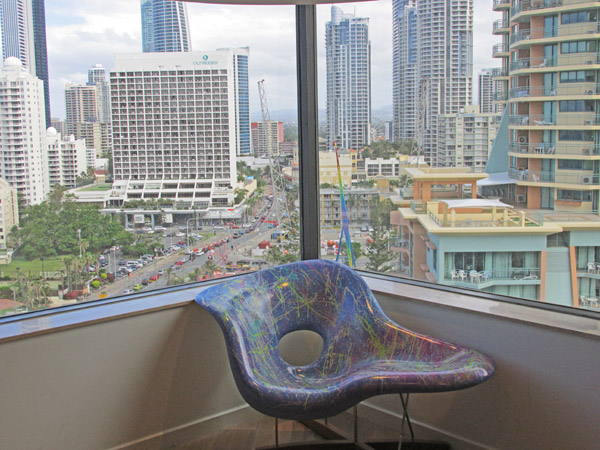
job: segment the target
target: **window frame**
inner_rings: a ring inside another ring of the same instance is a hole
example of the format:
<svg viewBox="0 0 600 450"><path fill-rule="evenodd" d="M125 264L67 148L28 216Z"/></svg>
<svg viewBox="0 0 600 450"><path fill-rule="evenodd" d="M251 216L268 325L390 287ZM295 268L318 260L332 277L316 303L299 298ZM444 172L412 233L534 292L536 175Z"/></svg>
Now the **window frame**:
<svg viewBox="0 0 600 450"><path fill-rule="evenodd" d="M317 40L316 5L296 5L296 33L298 104L299 171L300 223L300 260L316 259L320 258L320 232L318 136L317 58ZM204 289L212 285L245 276L239 275L214 280L209 280L164 288L136 294L30 312L0 318L0 326L26 320L89 309L116 306L118 311L122 305L132 305L141 299L156 298L156 304L141 306L130 306L135 312L112 312L105 314L112 317L127 314L140 314L166 308L157 304L165 302L164 298L169 298L171 303L188 303L189 299L174 301L169 294ZM472 289L460 288L419 280L376 273L363 270L357 271L367 279L386 281L399 285L412 286L451 294L457 294L469 299L486 299L514 305L518 305L585 318L600 320L600 312L498 294ZM30 333L41 333L38 329ZM20 335L19 331L14 331L15 335Z"/></svg>

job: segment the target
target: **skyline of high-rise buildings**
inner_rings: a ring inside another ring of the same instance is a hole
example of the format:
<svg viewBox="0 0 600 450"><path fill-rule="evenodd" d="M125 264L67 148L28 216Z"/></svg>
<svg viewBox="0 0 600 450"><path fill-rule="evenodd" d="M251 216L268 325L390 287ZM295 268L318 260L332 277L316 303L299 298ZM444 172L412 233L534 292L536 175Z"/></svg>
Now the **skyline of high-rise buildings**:
<svg viewBox="0 0 600 450"><path fill-rule="evenodd" d="M337 143L338 147L346 149L363 147L371 142L371 46L368 29L369 19L358 17L343 12L342 8L331 6L331 19L326 25L326 43L327 105L327 128L329 149L333 149L333 142Z"/></svg>
<svg viewBox="0 0 600 450"><path fill-rule="evenodd" d="M185 3L169 0L141 0L142 42L142 49L144 53L149 52L186 52L191 51L191 43L189 35L189 25L187 15L187 8Z"/></svg>
<svg viewBox="0 0 600 450"><path fill-rule="evenodd" d="M19 59L24 67L33 75L43 81L44 91L44 99L45 123L48 128L51 122L48 64L46 37L45 10L44 0L1 0L0 5L0 23L2 38L2 61L11 56Z"/></svg>
<svg viewBox="0 0 600 450"><path fill-rule="evenodd" d="M399 139L418 138L423 153L433 166L438 165L438 119L440 115L456 113L472 102L473 54L473 0L452 0L448 2L441 0L393 0L393 102L395 130L395 137Z"/></svg>

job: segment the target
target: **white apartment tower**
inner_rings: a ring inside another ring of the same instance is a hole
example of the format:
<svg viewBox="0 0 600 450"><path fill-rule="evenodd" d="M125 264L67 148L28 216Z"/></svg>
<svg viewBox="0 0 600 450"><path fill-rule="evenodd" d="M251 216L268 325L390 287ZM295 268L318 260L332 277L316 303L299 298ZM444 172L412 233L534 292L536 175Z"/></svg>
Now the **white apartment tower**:
<svg viewBox="0 0 600 450"><path fill-rule="evenodd" d="M87 172L87 159L85 141L82 139L77 140L71 134L65 142L55 128L51 127L47 129L48 161L48 166L50 186L60 185L70 189L76 187L76 179L83 172Z"/></svg>
<svg viewBox="0 0 600 450"><path fill-rule="evenodd" d="M9 57L4 61L4 66L0 71L0 178L4 179L23 196L28 204L38 204L45 200L49 189L47 149L46 140L44 89L43 82L24 69L20 61L14 57Z"/></svg>
<svg viewBox="0 0 600 450"><path fill-rule="evenodd" d="M240 100L239 84L243 80L247 86L248 48L235 48L207 52L149 53L115 55L115 68L110 73L111 110L112 114L114 190L124 199L149 199L166 198L190 207L228 206L234 203L233 187L237 181L236 158L242 133L250 140L250 124L239 120Z"/></svg>
<svg viewBox="0 0 600 450"><path fill-rule="evenodd" d="M480 113L491 113L495 111L495 106L493 105L494 95L493 69L483 69L478 76L478 97L480 109Z"/></svg>
<svg viewBox="0 0 600 450"><path fill-rule="evenodd" d="M44 83L44 89L46 126L50 126L51 117L50 112L48 65L47 57L45 11L44 0L0 0L0 25L2 33L2 58L15 57L19 59L25 69Z"/></svg>
<svg viewBox="0 0 600 450"><path fill-rule="evenodd" d="M396 137L402 139L419 137L419 145L432 166L438 165L438 119L441 114L457 113L472 102L473 40L473 0L423 0L414 2L410 0L393 0L393 32L394 52L393 87L394 120L397 132ZM409 80L405 87L403 78L410 74Z"/></svg>
<svg viewBox="0 0 600 450"><path fill-rule="evenodd" d="M370 62L370 44L368 30L368 18L359 18L351 14L345 14L339 7L331 6L331 20L326 25L327 104L328 147L333 148L333 142L337 142L338 147L344 149L361 148L371 142L371 85Z"/></svg>

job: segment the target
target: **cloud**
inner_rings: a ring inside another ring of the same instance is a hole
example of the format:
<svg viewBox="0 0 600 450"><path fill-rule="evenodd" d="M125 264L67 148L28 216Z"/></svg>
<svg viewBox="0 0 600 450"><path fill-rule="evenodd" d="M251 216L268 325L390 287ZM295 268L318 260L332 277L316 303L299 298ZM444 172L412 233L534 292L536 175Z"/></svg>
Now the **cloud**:
<svg viewBox="0 0 600 450"><path fill-rule="evenodd" d="M294 6L235 6L191 3L187 5L192 47L194 51L212 50L223 47L250 47L250 79L251 111L260 111L256 82L265 78L270 109L296 109L295 10ZM139 1L107 0L53 0L46 2L47 37L52 109L54 116L64 117L64 86L66 82L84 83L87 79L87 68L100 62L108 71L113 67L115 53L141 52L141 22ZM358 17L370 17L369 33L372 44L372 104L374 109L391 104L392 66L392 0L383 0L378 2L355 3L338 5L346 12L355 12ZM474 80L481 68L498 66L499 62L491 59L491 46L500 39L492 35L492 21L502 16L492 12L492 0L475 0L474 31ZM330 18L330 5L318 5L317 11L318 62L319 66L319 100L321 107L325 107L325 24Z"/></svg>

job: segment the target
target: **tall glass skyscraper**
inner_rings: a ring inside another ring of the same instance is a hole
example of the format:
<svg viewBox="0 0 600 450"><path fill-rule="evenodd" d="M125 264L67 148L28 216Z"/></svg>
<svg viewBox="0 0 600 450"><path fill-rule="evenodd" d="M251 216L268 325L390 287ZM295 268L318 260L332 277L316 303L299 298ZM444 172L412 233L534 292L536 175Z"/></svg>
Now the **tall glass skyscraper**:
<svg viewBox="0 0 600 450"><path fill-rule="evenodd" d="M351 14L344 14L341 8L333 6L331 10L331 20L326 25L327 106L328 144L330 149L336 141L339 148L352 149L360 148L370 143L371 105L370 44L368 32L368 18L358 18Z"/></svg>
<svg viewBox="0 0 600 450"><path fill-rule="evenodd" d="M186 4L170 0L141 0L142 35L143 47L143 52L186 52L191 50Z"/></svg>
<svg viewBox="0 0 600 450"><path fill-rule="evenodd" d="M472 101L473 39L473 0L393 0L393 16L394 68L393 72L394 100L394 120L397 138L417 138L427 160L433 165L438 165L438 119L440 115L457 113Z"/></svg>
<svg viewBox="0 0 600 450"><path fill-rule="evenodd" d="M44 0L0 0L0 22L2 33L3 61L9 57L15 57L19 59L24 67L33 75L42 80L44 85L45 115L46 126L49 127L51 123L49 92L48 70Z"/></svg>

